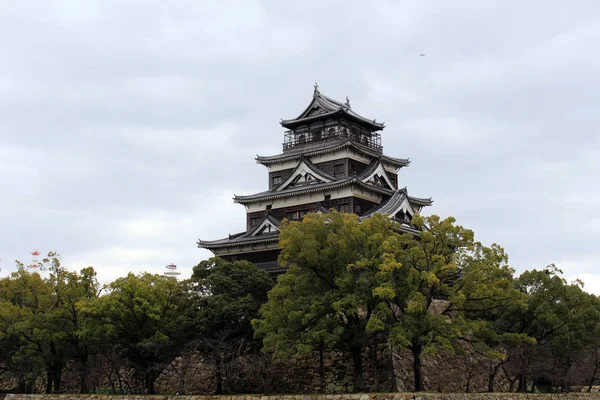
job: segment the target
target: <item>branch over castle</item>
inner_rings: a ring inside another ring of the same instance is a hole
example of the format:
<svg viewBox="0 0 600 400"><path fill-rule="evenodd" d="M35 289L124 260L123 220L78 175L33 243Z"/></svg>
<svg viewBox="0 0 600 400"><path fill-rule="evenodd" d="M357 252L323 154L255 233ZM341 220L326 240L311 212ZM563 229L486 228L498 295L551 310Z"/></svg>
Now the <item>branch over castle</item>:
<svg viewBox="0 0 600 400"><path fill-rule="evenodd" d="M269 170L269 190L249 195L234 195L234 202L242 204L246 207L247 215L246 230L221 239L211 241L199 240L198 245L229 261L247 260L272 274L278 274L285 270L277 264L280 221L284 219L299 220L309 212L325 213L332 209L356 214L363 218L368 218L376 213L385 214L398 221L406 232L418 233L411 225L412 216L424 207L433 204L431 198L420 198L409 196L407 189L398 187L398 173L401 168L409 166L409 160L384 156L380 132L385 128L384 124L364 117L352 110L349 99L342 103L323 95L315 84L312 100L297 118L280 121L285 129L282 153L274 156L257 156L255 160Z"/></svg>

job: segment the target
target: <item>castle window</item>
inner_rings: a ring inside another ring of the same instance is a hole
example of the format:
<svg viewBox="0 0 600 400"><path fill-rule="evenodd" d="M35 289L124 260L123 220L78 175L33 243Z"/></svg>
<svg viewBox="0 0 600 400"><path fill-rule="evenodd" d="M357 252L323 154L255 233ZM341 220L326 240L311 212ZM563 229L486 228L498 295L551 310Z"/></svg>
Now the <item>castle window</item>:
<svg viewBox="0 0 600 400"><path fill-rule="evenodd" d="M303 210L299 211L299 219L302 219L308 212L308 210Z"/></svg>
<svg viewBox="0 0 600 400"><path fill-rule="evenodd" d="M298 212L294 211L292 212L286 212L286 218L291 221L299 219L298 218Z"/></svg>
<svg viewBox="0 0 600 400"><path fill-rule="evenodd" d="M348 203L340 203L342 204L338 204L338 211L340 212L344 212L348 213L350 212L350 208Z"/></svg>
<svg viewBox="0 0 600 400"><path fill-rule="evenodd" d="M313 134L313 140L316 141L320 141L321 139L321 131L315 131Z"/></svg>
<svg viewBox="0 0 600 400"><path fill-rule="evenodd" d="M266 210L271 210L272 209L272 205L266 205Z"/></svg>
<svg viewBox="0 0 600 400"><path fill-rule="evenodd" d="M344 164L338 164L334 165L334 176L340 176L344 175L345 169L345 168Z"/></svg>
<svg viewBox="0 0 600 400"><path fill-rule="evenodd" d="M252 217L250 220L250 226L255 226L259 223L261 219L258 217Z"/></svg>
<svg viewBox="0 0 600 400"><path fill-rule="evenodd" d="M331 200L331 195L329 194L325 195L324 196L324 201L328 201Z"/></svg>
<svg viewBox="0 0 600 400"><path fill-rule="evenodd" d="M281 176L277 175L272 177L272 183L274 186L277 185L281 184L283 180Z"/></svg>
<svg viewBox="0 0 600 400"><path fill-rule="evenodd" d="M355 204L355 211L357 214L361 214L362 212L362 205L360 204Z"/></svg>

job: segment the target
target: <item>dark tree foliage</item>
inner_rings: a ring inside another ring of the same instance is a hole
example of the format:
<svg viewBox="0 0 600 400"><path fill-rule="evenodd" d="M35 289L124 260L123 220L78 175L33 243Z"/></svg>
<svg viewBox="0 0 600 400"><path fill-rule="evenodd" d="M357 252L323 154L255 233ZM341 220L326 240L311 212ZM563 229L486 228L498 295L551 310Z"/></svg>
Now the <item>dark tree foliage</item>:
<svg viewBox="0 0 600 400"><path fill-rule="evenodd" d="M205 362L213 364L218 393L265 392L277 390L279 370L274 367L270 352L284 360L300 354L320 355L320 365L311 366L321 374L321 390L325 385L323 353L336 350L349 356L355 391L365 390L363 364L379 343L411 351L416 390L423 390L427 371L422 368L422 358L443 350L468 370L463 390L472 391L472 376L485 360L489 391L497 390L502 374L510 381L512 391L570 391L574 385L591 387L600 381L600 298L585 292L580 281L568 283L555 265L515 275L501 246L485 246L475 240L473 232L458 225L450 218L413 216L412 225L423 230L420 236L402 233L398 225L380 214L360 222L356 215L333 212L329 214L307 214L301 222L285 222L282 226L280 263L290 268L275 283L268 274L247 261L228 262L216 257L199 263L188 281L146 273L123 276L101 289L91 266L75 273L63 267L57 254L51 252L42 262L42 271L32 272L19 263L16 272L0 280L0 377L14 378L19 392L28 393L44 390L49 393L64 392L65 372L70 373L70 387L82 393L93 391L153 393L156 379L175 358L193 349L200 352Z"/></svg>
<svg viewBox="0 0 600 400"><path fill-rule="evenodd" d="M230 392L235 389L233 385L233 371L238 357L261 346L253 340L253 332L251 321L258 316L258 311L261 305L266 302L269 290L274 286L274 282L265 271L260 270L254 265L246 261L227 262L220 258L210 258L194 267L190 285L195 295L193 299L196 331L198 335L194 337L195 346L215 365L217 388L217 393Z"/></svg>

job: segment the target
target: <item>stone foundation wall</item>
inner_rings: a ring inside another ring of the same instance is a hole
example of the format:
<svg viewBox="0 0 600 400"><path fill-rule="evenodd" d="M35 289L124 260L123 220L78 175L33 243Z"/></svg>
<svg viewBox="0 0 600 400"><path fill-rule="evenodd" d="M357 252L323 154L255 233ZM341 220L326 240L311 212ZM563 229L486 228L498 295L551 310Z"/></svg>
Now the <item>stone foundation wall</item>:
<svg viewBox="0 0 600 400"><path fill-rule="evenodd" d="M349 393L353 391L353 365L350 355L337 352L323 352L323 373L321 373L319 352L308 355L285 360L273 359L267 354L251 354L235 361L235 365L227 365L228 371L221 372L224 379L236 380L233 382L223 382L224 392L247 393L315 393L319 392L332 393ZM176 359L163 372L155 382L156 392L166 394L216 394L216 371L214 365L206 363L199 352L192 352ZM396 386L390 347L386 345L380 345L375 348L367 348L363 358L364 384L369 391L396 391Z"/></svg>
<svg viewBox="0 0 600 400"><path fill-rule="evenodd" d="M326 352L323 356L323 377L321 377L319 357L318 353L286 360L271 359L268 355L251 355L238 361L238 365L228 374L237 380L228 387L223 387L224 392L245 393L349 393L353 392L353 363L349 354ZM488 378L489 360L470 354L462 355L441 353L435 355L425 356L421 359L425 390L432 392L488 392ZM365 390L375 392L408 392L414 390L414 377L412 367L412 354L406 350L393 350L388 344L379 344L376 349L366 348L363 358L364 380ZM200 353L194 352L178 358L160 375L155 384L157 393L168 394L216 394L215 366L205 363ZM498 392L507 391L510 384L501 370L495 378L494 391Z"/></svg>
<svg viewBox="0 0 600 400"><path fill-rule="evenodd" d="M192 396L157 395L39 395L8 394L4 395L0 394L0 400L539 400L587 400L598 399L598 394L594 393L543 394L472 393L468 394L458 393L389 393L372 394L322 395L307 394L303 395L285 395L263 396L240 395L230 396L212 396L208 395Z"/></svg>
<svg viewBox="0 0 600 400"><path fill-rule="evenodd" d="M425 390L432 392L488 392L488 379L489 361L483 357L472 354L461 355L439 352L435 354L422 357L422 370ZM414 378L412 362L412 354L407 349L393 351L394 371L397 383L396 390L401 392L414 390ZM494 379L494 392L507 392L510 386L507 378L501 370Z"/></svg>

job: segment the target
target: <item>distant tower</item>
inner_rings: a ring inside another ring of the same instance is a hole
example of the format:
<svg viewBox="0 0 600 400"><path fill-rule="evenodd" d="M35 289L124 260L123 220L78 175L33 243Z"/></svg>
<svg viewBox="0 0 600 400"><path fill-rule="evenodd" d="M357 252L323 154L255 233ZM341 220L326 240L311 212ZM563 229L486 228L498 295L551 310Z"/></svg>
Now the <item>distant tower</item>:
<svg viewBox="0 0 600 400"><path fill-rule="evenodd" d="M171 263L166 266L166 270L164 273L164 275L172 277L177 277L181 273L177 271L177 267L175 264Z"/></svg>
<svg viewBox="0 0 600 400"><path fill-rule="evenodd" d="M282 219L300 220L309 212L326 213L332 209L359 215L362 220L376 213L384 214L397 221L404 232L420 234L411 223L412 216L433 203L431 198L421 198L410 196L406 188L398 185L398 173L400 169L409 166L409 160L387 156L383 152L380 132L385 128L384 124L360 115L352 109L349 98L342 102L330 98L321 93L315 83L312 99L298 117L279 122L285 129L282 153L270 156L257 156L256 161L268 169L268 189L258 193L234 197L234 202L246 206L246 230L218 240L198 240L198 247L205 248L227 261L248 260L274 276L285 271L277 262L279 251L279 226Z"/></svg>
<svg viewBox="0 0 600 400"><path fill-rule="evenodd" d="M29 264L28 268L36 270L40 267L40 263L37 259L37 258L40 254L41 253L37 250L35 250L30 253L33 257L33 258L30 265Z"/></svg>

